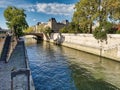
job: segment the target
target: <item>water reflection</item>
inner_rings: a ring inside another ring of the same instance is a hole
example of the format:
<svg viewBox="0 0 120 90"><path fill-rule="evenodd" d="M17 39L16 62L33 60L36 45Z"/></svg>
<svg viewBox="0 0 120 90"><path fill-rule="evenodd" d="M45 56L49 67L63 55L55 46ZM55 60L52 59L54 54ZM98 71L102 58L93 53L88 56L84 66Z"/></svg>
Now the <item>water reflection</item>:
<svg viewBox="0 0 120 90"><path fill-rule="evenodd" d="M68 62L72 64L77 65L81 67L86 69L86 70L90 71L92 76L96 79L100 79L110 83L120 88L120 63L109 59L102 58L100 62L100 57L97 57L97 56L82 52L72 49L64 47L62 47L62 53L65 53L63 54L69 57Z"/></svg>
<svg viewBox="0 0 120 90"><path fill-rule="evenodd" d="M32 72L32 73L36 88L36 90L119 90L119 89L115 87L120 87L120 63L107 59L102 58L102 61L100 61L100 58L96 56L86 53L82 52L72 49L69 48L56 46L52 44L44 42L39 44L34 43L29 41L30 42L26 41L27 50L28 52L28 56L30 61L30 65Z"/></svg>
<svg viewBox="0 0 120 90"><path fill-rule="evenodd" d="M29 57L28 55L30 61L30 65L32 72L33 77L36 89L37 90L76 90L76 88L72 79L71 75L71 71L68 66L68 64L65 60L64 56L60 55L60 49L56 47L54 48L54 46L49 44L45 45L41 44L34 44L29 46L29 44L27 44L27 49L28 53ZM54 49L52 49L53 47Z"/></svg>

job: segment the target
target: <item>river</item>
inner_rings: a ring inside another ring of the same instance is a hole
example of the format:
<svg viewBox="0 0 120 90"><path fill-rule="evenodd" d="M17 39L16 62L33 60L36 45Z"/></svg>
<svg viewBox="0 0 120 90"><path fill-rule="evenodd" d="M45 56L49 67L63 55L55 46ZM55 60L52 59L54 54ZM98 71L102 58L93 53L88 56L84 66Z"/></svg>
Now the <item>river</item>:
<svg viewBox="0 0 120 90"><path fill-rule="evenodd" d="M109 59L101 58L97 56L93 55L83 52L69 48L61 46L57 46L48 42L46 42L36 43L36 41L32 39L27 39L25 40L26 44L26 47L28 55L30 66L36 90L120 90L120 63Z"/></svg>

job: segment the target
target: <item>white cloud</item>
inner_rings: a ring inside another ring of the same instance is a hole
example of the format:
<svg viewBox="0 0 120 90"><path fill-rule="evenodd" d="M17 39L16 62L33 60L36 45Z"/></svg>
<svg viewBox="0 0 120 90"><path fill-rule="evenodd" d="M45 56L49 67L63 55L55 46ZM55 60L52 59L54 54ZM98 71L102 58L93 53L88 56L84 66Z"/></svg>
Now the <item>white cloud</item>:
<svg viewBox="0 0 120 90"><path fill-rule="evenodd" d="M26 3L19 3L17 2L16 4L15 0L0 0L0 8L6 8L8 6L15 6L19 8L22 8L29 12L41 12L46 14L61 15L70 15L70 17L73 13L74 11L73 7L74 9L74 4L68 4L54 3L38 3L34 4Z"/></svg>
<svg viewBox="0 0 120 90"><path fill-rule="evenodd" d="M33 19L33 21L36 21L36 19Z"/></svg>
<svg viewBox="0 0 120 90"><path fill-rule="evenodd" d="M29 12L35 12L35 8L33 7L27 7L23 9L27 10Z"/></svg>
<svg viewBox="0 0 120 90"><path fill-rule="evenodd" d="M47 3L49 4L45 3L38 3L37 5L36 3L36 8L37 12L42 12L48 14L53 14L58 15L56 14L63 15L69 15L73 14L74 10L73 7L74 9L74 4L66 4L52 3Z"/></svg>

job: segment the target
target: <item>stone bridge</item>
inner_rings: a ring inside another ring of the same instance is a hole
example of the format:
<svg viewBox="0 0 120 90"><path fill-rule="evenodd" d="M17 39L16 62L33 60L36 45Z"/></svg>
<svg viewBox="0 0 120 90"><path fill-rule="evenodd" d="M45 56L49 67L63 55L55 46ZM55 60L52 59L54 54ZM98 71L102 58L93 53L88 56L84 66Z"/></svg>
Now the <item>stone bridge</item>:
<svg viewBox="0 0 120 90"><path fill-rule="evenodd" d="M43 33L24 33L24 35L33 35L37 37L35 39L39 41L39 40L43 40Z"/></svg>

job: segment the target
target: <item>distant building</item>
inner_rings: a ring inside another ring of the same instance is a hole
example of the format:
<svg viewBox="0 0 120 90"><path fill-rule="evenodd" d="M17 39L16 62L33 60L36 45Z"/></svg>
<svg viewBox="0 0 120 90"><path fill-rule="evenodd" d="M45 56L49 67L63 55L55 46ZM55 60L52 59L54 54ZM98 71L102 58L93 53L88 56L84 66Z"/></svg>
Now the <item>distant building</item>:
<svg viewBox="0 0 120 90"><path fill-rule="evenodd" d="M53 18L49 19L50 20L46 23L43 23L39 22L38 21L37 26L42 24L43 25L45 26L43 27L49 27L53 30L52 31L56 33L60 31L59 30L65 26L66 26L70 23L69 22L68 20L65 20L61 22L57 22L55 18Z"/></svg>

